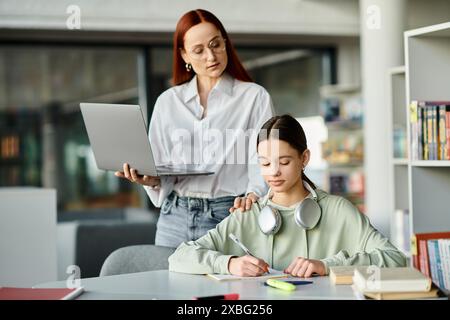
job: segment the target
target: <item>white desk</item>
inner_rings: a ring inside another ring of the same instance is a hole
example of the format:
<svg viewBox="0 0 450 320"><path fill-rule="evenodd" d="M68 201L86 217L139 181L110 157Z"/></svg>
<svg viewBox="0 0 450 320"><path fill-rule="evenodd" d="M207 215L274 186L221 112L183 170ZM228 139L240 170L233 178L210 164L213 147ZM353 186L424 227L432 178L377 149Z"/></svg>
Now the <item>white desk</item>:
<svg viewBox="0 0 450 320"><path fill-rule="evenodd" d="M146 272L96 278L81 279L81 284L85 289L85 293L78 299L124 299L166 299L170 300L185 299L190 300L195 296L205 296L229 293L239 293L242 300L274 300L281 299L285 300L296 299L357 299L350 285L333 286L328 277L316 277L308 279L315 283L304 285L298 285L296 291L288 292L265 286L263 280L228 281L220 282L203 275L193 275L170 272L166 270ZM65 287L65 281L59 281L42 284L36 287L42 288L49 287ZM291 278L291 280L304 280L306 279Z"/></svg>

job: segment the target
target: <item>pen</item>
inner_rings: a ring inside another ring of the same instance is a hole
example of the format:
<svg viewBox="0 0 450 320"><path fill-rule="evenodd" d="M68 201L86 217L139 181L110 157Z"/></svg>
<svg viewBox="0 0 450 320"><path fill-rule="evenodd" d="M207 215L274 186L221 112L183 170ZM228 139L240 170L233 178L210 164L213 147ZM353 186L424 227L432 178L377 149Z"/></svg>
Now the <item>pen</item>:
<svg viewBox="0 0 450 320"><path fill-rule="evenodd" d="M218 295L199 297L194 297L194 300L238 300L239 298L239 294L235 293L231 293L231 294Z"/></svg>
<svg viewBox="0 0 450 320"><path fill-rule="evenodd" d="M229 238L232 240L248 255L256 258L256 256L251 253L247 247L245 247L235 235L231 233L229 233ZM266 272L270 274L269 270Z"/></svg>
<svg viewBox="0 0 450 320"><path fill-rule="evenodd" d="M230 233L229 236L230 239L234 241L237 245L239 245L242 250L248 255L255 257L249 250L248 248L243 245L240 241L234 234Z"/></svg>

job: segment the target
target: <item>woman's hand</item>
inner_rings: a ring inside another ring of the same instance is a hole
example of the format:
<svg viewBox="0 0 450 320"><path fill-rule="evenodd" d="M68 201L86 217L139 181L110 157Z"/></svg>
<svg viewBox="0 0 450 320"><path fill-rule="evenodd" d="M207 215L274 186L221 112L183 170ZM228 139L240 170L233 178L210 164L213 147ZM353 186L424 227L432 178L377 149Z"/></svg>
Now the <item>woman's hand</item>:
<svg viewBox="0 0 450 320"><path fill-rule="evenodd" d="M124 178L132 182L134 182L142 185L149 186L154 188L158 186L160 186L161 182L159 177L150 176L144 175L140 175L138 174L136 169L130 168L128 164L124 162L123 167L123 172L117 171L116 170L115 175L118 177Z"/></svg>
<svg viewBox="0 0 450 320"><path fill-rule="evenodd" d="M233 213L238 208L241 212L246 211L250 209L253 203L255 203L258 199L259 198L255 193L251 192L252 193L248 193L246 197L236 197L234 202L234 206L228 210L230 211L228 212Z"/></svg>
<svg viewBox="0 0 450 320"><path fill-rule="evenodd" d="M307 278L311 277L313 273L317 273L319 275L323 276L326 272L326 268L324 264L319 260L308 259L300 257L296 257L293 261L284 271L284 273L290 274L295 277L303 277Z"/></svg>
<svg viewBox="0 0 450 320"><path fill-rule="evenodd" d="M260 276L264 274L269 271L269 265L263 260L248 255L240 257L234 257L229 260L228 268L230 273L237 276L248 276L253 277Z"/></svg>

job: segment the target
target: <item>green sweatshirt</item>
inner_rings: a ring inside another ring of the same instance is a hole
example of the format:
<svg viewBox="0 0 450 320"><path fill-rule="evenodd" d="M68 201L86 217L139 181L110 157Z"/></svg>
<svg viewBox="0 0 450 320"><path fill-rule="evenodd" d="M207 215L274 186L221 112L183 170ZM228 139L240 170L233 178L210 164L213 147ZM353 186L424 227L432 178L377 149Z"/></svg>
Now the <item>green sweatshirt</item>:
<svg viewBox="0 0 450 320"><path fill-rule="evenodd" d="M374 265L382 267L397 267L406 266L406 257L371 225L367 216L363 215L347 200L341 197L328 194L321 190L316 190L319 204L322 210L322 215L318 224L314 229L307 231L297 225L294 219L294 208L283 207L268 201L271 205L279 210L282 216L282 226L276 235L265 235L259 230L258 219L260 208L258 204L254 204L248 212L236 212L230 215L200 239L182 243L169 258L169 270L183 273L202 274L212 273L221 274L229 274L228 264L231 257L244 255L243 250L228 237L229 233L233 233L256 256L264 260L274 269L283 270L288 267L295 257L301 257L320 260L325 264L327 275L330 266L357 265Z"/></svg>

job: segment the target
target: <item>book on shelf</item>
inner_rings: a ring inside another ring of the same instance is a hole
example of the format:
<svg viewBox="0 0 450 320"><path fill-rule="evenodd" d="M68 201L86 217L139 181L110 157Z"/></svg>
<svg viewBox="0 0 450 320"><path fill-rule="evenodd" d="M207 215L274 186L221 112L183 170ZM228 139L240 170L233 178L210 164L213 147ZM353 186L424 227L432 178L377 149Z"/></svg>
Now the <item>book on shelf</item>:
<svg viewBox="0 0 450 320"><path fill-rule="evenodd" d="M438 127L437 124L437 116L436 112L437 110L436 106L430 106L431 114L431 123L432 121L431 128L432 135L430 147L432 159L429 160L438 160L437 147L438 143L436 142L438 141L437 134Z"/></svg>
<svg viewBox="0 0 450 320"><path fill-rule="evenodd" d="M365 188L364 179L364 174L362 170L358 168L356 169L342 171L338 170L336 172L330 168L329 173L328 180L329 190L330 194L338 195L344 197L358 207L358 210L363 213L365 212L364 199Z"/></svg>
<svg viewBox="0 0 450 320"><path fill-rule="evenodd" d="M419 267L418 269L427 276L431 278L431 274L429 268L428 248L427 240L418 240L418 245L420 249L420 256L418 256L419 262Z"/></svg>
<svg viewBox="0 0 450 320"><path fill-rule="evenodd" d="M70 300L74 299L84 292L84 288L80 287L71 289L69 288L29 288L7 287L0 287L0 300Z"/></svg>
<svg viewBox="0 0 450 320"><path fill-rule="evenodd" d="M423 143L419 143L419 141L423 141L424 137L424 121L425 121L423 109L418 107L416 108L418 108L416 112L417 112L417 148L418 160L423 160L424 149L424 145Z"/></svg>
<svg viewBox="0 0 450 320"><path fill-rule="evenodd" d="M436 233L429 233L417 234L412 237L411 244L411 249L413 266L421 271L425 275L431 278L436 285L442 289L446 290L450 290L450 232L438 232Z"/></svg>
<svg viewBox="0 0 450 320"><path fill-rule="evenodd" d="M450 274L449 265L450 257L449 253L450 239L437 239L435 240L428 240L427 243L428 249L429 271L431 275L432 281L442 289L450 290Z"/></svg>
<svg viewBox="0 0 450 320"><path fill-rule="evenodd" d="M0 159L15 159L19 157L20 155L20 139L19 135L15 134L9 134L4 136L0 136Z"/></svg>
<svg viewBox="0 0 450 320"><path fill-rule="evenodd" d="M412 101L410 104L410 126L411 148L412 160L450 160L450 101Z"/></svg>
<svg viewBox="0 0 450 320"><path fill-rule="evenodd" d="M358 169L347 172L330 172L329 179L330 193L335 194L343 194L347 193L358 194L364 194L365 189L364 180L364 174L362 170Z"/></svg>
<svg viewBox="0 0 450 320"><path fill-rule="evenodd" d="M446 158L449 159L450 159L450 112L446 112L446 149Z"/></svg>
<svg viewBox="0 0 450 320"><path fill-rule="evenodd" d="M449 105L440 105L436 108L438 108L437 113L437 117L439 122L438 125L439 132L438 133L438 158L444 160L450 160L447 150L447 143L446 130L447 126L446 123L447 119L446 121L447 108L450 114L450 102ZM449 123L448 127L450 127Z"/></svg>
<svg viewBox="0 0 450 320"><path fill-rule="evenodd" d="M418 105L417 101L412 101L409 106L409 110L410 120L409 118L410 126L410 132L411 140L410 144L411 146L411 150L412 160L418 160L418 109Z"/></svg>
<svg viewBox="0 0 450 320"><path fill-rule="evenodd" d="M321 105L321 112L323 116L325 121L328 122L335 121L340 118L340 100L337 98L330 98L322 100Z"/></svg>

